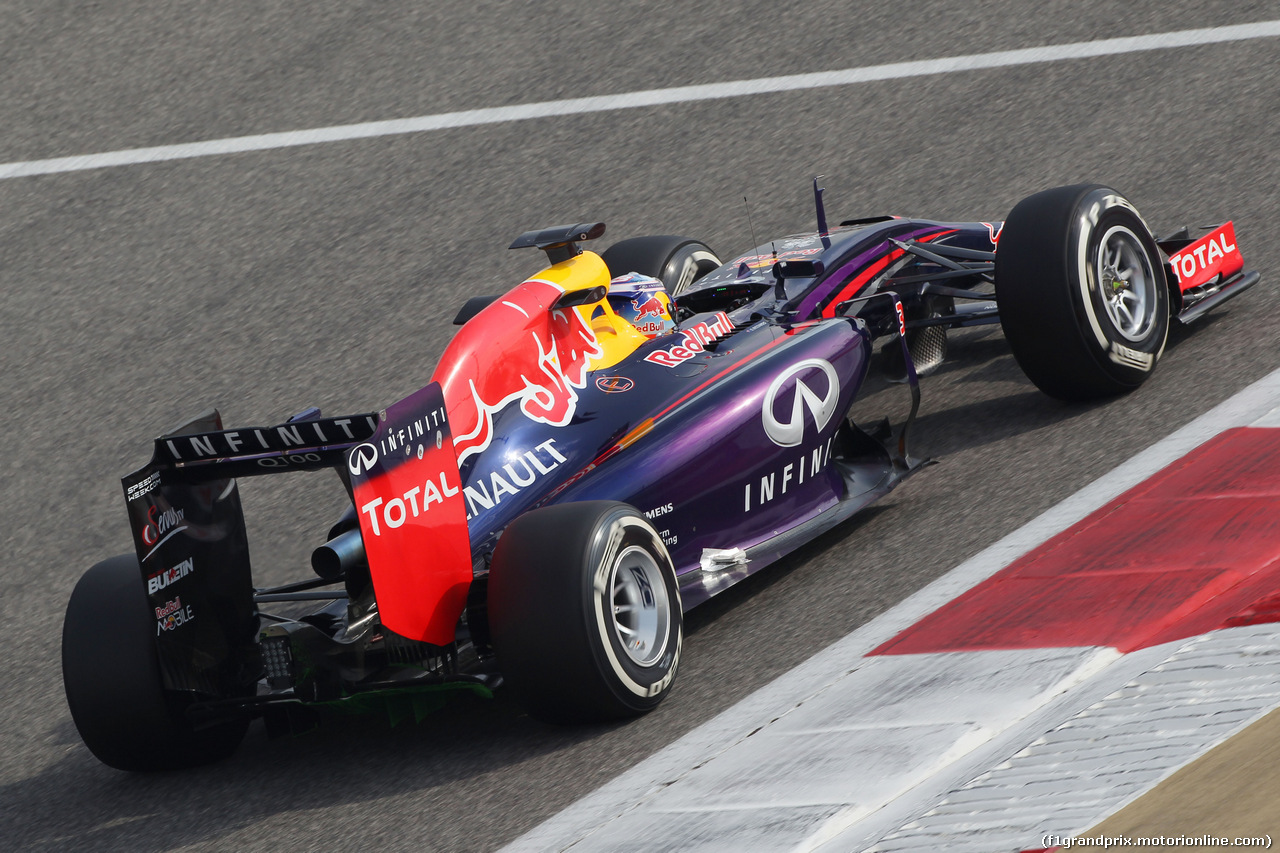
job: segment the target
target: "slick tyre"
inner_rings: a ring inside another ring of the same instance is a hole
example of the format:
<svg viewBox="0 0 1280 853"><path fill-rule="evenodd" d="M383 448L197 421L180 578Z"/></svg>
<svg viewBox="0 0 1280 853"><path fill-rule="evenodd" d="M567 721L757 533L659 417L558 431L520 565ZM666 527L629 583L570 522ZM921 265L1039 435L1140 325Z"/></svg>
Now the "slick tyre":
<svg viewBox="0 0 1280 853"><path fill-rule="evenodd" d="M504 532L494 552L488 586L490 625L493 643L503 677L531 716L552 723L595 722L636 716L654 708L669 692L678 666L682 642L682 608L673 566L660 536L637 510L620 502L601 501L559 505L535 510L517 518Z"/></svg>
<svg viewBox="0 0 1280 853"><path fill-rule="evenodd" d="M647 236L620 241L604 251L602 256L612 276L616 277L634 272L661 280L672 298L679 296L695 281L718 267L721 263L714 251L699 241L677 236Z"/></svg>
<svg viewBox="0 0 1280 853"><path fill-rule="evenodd" d="M152 771L185 768L212 762L230 755L244 738L249 722L243 719L196 730L185 720L184 701L163 691L154 639L155 621L150 611L137 558L128 554L106 560L92 567L77 583L67 608L62 636L62 664L64 687L73 722L89 750L105 764L125 771Z"/></svg>
<svg viewBox="0 0 1280 853"><path fill-rule="evenodd" d="M1085 401L1133 391L1152 374L1164 349L1170 320L1170 294L1157 246L1135 207L1115 190L1101 185L1078 185L1047 190L1024 199L1010 213L999 236L995 262L995 287L1001 323L1013 354L1023 371L1042 392L1065 401Z"/></svg>

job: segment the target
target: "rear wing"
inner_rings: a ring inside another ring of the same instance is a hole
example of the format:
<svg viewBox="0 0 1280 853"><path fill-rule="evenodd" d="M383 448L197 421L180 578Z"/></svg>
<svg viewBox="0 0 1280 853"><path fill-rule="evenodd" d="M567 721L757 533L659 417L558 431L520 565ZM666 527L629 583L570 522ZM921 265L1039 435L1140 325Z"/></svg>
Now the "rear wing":
<svg viewBox="0 0 1280 853"><path fill-rule="evenodd" d="M243 511L235 477L335 466L347 483L346 454L351 447L373 435L379 420L374 413L338 418L321 418L313 408L278 426L224 430L218 411L210 411L155 440L151 462L121 479L133 538L150 607L156 620L156 646L164 687L214 697L234 696L256 664L242 658L257 636L258 618Z"/></svg>
<svg viewBox="0 0 1280 853"><path fill-rule="evenodd" d="M276 426L188 431L192 424L155 439L152 463L165 483L195 483L293 470L310 470L333 467L341 471L349 449L369 439L379 427L379 413L369 413L340 417L322 418L314 408ZM221 423L219 414L215 411L192 423Z"/></svg>
<svg viewBox="0 0 1280 853"><path fill-rule="evenodd" d="M382 412L326 419L313 408L277 426L223 430L220 415L214 410L155 440L151 462L122 479L135 547L156 624L156 644L164 687L215 697L230 697L261 664L243 657L254 645L258 622L245 522L235 477L334 467L352 495L382 624L402 636L443 646L451 642L466 600L472 569L466 514L452 438L439 384L432 383Z"/></svg>

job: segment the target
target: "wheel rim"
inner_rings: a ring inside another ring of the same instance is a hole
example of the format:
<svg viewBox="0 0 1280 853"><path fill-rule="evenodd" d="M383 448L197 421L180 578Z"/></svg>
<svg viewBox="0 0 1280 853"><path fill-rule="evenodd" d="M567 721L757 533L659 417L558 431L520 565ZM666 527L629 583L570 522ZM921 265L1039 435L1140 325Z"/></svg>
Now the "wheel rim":
<svg viewBox="0 0 1280 853"><path fill-rule="evenodd" d="M609 584L611 623L615 638L629 659L638 666L650 666L661 658L666 649L671 617L667 589L656 560L645 550L636 545L623 550L615 562Z"/></svg>
<svg viewBox="0 0 1280 853"><path fill-rule="evenodd" d="M709 251L695 250L682 259L682 264L677 281L669 290L671 296L683 295L697 279L721 265L718 257Z"/></svg>
<svg viewBox="0 0 1280 853"><path fill-rule="evenodd" d="M1138 342L1145 340L1157 322L1159 309L1158 286L1152 265L1139 237L1131 230L1122 226L1115 226L1106 232L1100 243L1096 265L1097 280L1107 314L1115 330L1129 341Z"/></svg>

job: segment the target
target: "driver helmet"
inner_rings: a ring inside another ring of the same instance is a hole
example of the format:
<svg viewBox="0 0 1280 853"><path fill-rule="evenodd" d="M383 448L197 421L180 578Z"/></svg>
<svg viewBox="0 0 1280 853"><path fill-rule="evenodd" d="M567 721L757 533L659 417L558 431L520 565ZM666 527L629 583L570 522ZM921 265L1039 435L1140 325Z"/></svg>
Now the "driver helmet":
<svg viewBox="0 0 1280 853"><path fill-rule="evenodd" d="M649 339L676 331L676 324L672 316L671 300L662 282L658 279L637 273L631 273L611 279L607 298L613 311Z"/></svg>

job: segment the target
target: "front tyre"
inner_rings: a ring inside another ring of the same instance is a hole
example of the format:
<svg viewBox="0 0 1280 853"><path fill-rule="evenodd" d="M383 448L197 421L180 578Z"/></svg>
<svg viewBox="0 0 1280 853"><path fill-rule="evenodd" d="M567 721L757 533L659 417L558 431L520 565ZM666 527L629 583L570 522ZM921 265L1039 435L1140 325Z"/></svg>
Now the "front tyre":
<svg viewBox="0 0 1280 853"><path fill-rule="evenodd" d="M1015 206L1000 233L995 262L996 294L1002 327L1017 362L1034 384L1048 395L1068 401L1090 400L1133 391L1152 374L1164 348L1170 320L1170 295L1156 243L1134 206L1116 191L1101 185L1079 185L1057 188L1032 195Z"/></svg>
<svg viewBox="0 0 1280 853"><path fill-rule="evenodd" d="M488 609L493 643L502 674L531 716L554 723L591 722L636 716L654 708L669 691L677 669L682 643L682 615L680 597L672 563L660 536L640 513L628 505L609 500L550 506L521 515L505 530L494 552L488 584Z"/></svg>
<svg viewBox="0 0 1280 853"><path fill-rule="evenodd" d="M249 720L225 722L197 730L190 725L184 712L187 701L163 690L154 638L156 631L136 556L124 555L100 562L87 571L76 585L67 608L62 636L62 666L65 692L73 721L88 749L105 764L126 771L149 771L185 768L212 762L230 755L244 738Z"/></svg>

